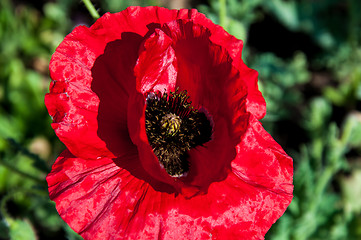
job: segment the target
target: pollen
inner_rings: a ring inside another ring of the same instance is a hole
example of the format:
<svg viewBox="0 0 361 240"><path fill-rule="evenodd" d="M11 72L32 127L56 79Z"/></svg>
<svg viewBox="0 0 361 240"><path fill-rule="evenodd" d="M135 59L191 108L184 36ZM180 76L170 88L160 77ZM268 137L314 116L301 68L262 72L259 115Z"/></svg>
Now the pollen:
<svg viewBox="0 0 361 240"><path fill-rule="evenodd" d="M176 115L172 113L169 113L162 117L161 123L161 127L166 130L167 133L172 136L176 134L179 130L181 126L182 121L179 116Z"/></svg>

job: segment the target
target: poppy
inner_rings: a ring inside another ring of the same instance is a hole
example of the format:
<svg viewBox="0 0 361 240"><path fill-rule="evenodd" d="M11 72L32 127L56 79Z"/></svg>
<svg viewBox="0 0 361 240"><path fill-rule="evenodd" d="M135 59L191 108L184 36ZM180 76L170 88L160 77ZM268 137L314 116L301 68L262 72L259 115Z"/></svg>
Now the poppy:
<svg viewBox="0 0 361 240"><path fill-rule="evenodd" d="M63 220L85 239L262 239L271 226L284 212L291 201L293 188L292 181L293 173L292 160L263 128L259 121L266 113L265 101L257 86L258 73L245 65L241 58L242 42L195 10L170 10L158 7L130 7L122 12L104 15L90 27L78 26L66 37L53 54L50 64L50 73L52 80L49 93L45 97L45 104L53 120L52 126L59 138L67 148L56 160L47 178L50 196Z"/></svg>

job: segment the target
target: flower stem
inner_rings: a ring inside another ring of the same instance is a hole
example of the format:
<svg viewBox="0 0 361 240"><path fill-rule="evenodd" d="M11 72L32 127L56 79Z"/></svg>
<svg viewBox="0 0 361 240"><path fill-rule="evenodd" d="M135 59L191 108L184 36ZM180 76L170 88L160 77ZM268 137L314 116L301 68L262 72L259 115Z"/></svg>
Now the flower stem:
<svg viewBox="0 0 361 240"><path fill-rule="evenodd" d="M222 27L226 29L227 28L226 24L227 26L227 17L226 4L226 0L219 0L219 23Z"/></svg>
<svg viewBox="0 0 361 240"><path fill-rule="evenodd" d="M99 14L92 3L91 2L90 0L82 0L84 4L88 10L91 15L95 20L99 18L100 16Z"/></svg>

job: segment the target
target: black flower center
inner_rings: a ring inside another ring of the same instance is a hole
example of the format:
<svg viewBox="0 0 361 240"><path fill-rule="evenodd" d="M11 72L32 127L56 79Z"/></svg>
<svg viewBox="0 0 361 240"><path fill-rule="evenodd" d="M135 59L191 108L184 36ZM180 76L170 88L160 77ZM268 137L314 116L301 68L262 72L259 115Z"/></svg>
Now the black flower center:
<svg viewBox="0 0 361 240"><path fill-rule="evenodd" d="M146 100L146 109L145 114L146 132L147 136L154 153L169 175L173 177L178 177L182 176L189 170L188 153L190 149L203 144L211 140L212 132L212 124L204 111L196 109L192 106L186 91L178 92L163 93L163 97L160 93L148 93Z"/></svg>

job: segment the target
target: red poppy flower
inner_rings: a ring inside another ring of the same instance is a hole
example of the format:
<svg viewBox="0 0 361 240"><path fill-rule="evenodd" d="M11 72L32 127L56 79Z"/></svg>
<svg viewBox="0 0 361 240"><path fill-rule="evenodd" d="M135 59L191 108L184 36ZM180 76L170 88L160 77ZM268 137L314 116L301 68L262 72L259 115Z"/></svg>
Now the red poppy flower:
<svg viewBox="0 0 361 240"><path fill-rule="evenodd" d="M130 7L123 11L113 14L106 14L90 27L80 26L67 36L54 53L50 65L52 83L44 101L53 120L52 126L57 135L67 148L58 158L47 178L50 195L61 217L78 233L87 239L262 239L271 226L283 213L292 200L292 160L262 127L258 120L265 116L265 102L257 86L257 72L248 68L241 59L242 41L235 38L195 10L169 10L157 7Z"/></svg>

